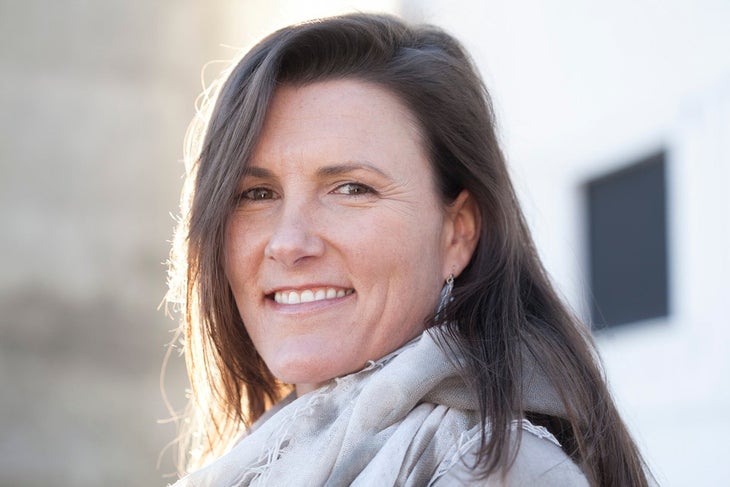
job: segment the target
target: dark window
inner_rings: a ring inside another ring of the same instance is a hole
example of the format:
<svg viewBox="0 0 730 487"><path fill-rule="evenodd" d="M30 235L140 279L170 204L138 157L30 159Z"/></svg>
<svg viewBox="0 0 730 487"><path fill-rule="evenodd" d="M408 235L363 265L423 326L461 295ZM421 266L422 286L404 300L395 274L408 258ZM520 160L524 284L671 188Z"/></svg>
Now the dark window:
<svg viewBox="0 0 730 487"><path fill-rule="evenodd" d="M639 162L627 168L589 182L587 186L590 281L592 299L591 312L594 327L600 328L668 315L667 223L666 206L665 155L660 153Z"/></svg>

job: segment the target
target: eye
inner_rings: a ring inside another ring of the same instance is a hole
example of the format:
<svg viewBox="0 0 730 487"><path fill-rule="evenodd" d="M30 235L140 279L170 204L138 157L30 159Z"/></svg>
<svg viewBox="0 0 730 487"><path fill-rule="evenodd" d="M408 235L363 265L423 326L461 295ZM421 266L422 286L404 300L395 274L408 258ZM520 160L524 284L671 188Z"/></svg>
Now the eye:
<svg viewBox="0 0 730 487"><path fill-rule="evenodd" d="M239 200L249 200L253 201L268 200L272 199L276 196L272 190L262 187L256 187L242 192L239 196Z"/></svg>
<svg viewBox="0 0 730 487"><path fill-rule="evenodd" d="M357 183L346 183L337 187L333 192L334 193L346 195L361 195L370 193L374 193L373 189L363 184Z"/></svg>

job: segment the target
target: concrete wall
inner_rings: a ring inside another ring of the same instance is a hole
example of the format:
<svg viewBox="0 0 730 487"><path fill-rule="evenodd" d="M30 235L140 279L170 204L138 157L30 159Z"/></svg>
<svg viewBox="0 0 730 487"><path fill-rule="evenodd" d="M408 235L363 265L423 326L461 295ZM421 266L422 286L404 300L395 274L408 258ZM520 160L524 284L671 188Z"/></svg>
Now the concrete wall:
<svg viewBox="0 0 730 487"><path fill-rule="evenodd" d="M170 456L160 471L156 469L157 456L175 433L171 425L158 425L156 420L168 417L158 385L164 349L176 324L156 309L165 294L165 262L182 172L182 137L193 112L193 101L199 89L200 66L218 53L216 34L218 20L225 15L225 2L164 1L132 3L120 0L59 2L32 0L0 2L0 67L1 71L0 114L0 307L0 485L163 485L162 473L172 471ZM170 368L172 396L180 407L185 383L179 359Z"/></svg>

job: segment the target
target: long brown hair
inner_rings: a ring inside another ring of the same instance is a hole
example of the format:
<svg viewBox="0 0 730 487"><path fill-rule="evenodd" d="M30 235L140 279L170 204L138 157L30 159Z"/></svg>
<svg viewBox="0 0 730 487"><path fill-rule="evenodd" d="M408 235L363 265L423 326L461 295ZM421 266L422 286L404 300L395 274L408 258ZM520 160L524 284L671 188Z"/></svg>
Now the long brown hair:
<svg viewBox="0 0 730 487"><path fill-rule="evenodd" d="M478 459L481 472L488 475L510 463L511 420L523 418L545 425L559 437L565 451L581 465L592 485L646 486L647 480L641 457L617 412L599 368L589 331L568 311L555 292L538 257L509 178L495 132L495 123L489 95L465 50L453 37L432 26L411 27L391 16L352 14L287 27L265 38L241 59L218 91L211 117L198 120L189 134L188 174L181 204L182 215L172 255L170 300L182 303L186 358L193 389L193 402L198 421L191 425L199 456L189 459L189 467L221 453L241 429L251 424L288 389L271 375L248 336L222 269L225 228L234 204L236 187L256 143L272 95L279 84L305 84L328 79L353 78L373 83L396 95L418 120L444 203L449 203L465 188L478 203L482 224L478 245L468 266L455 282L454 299L443 312L459 350L468 361L464 372L478 397L482 423L490 425L490 435L482 434ZM560 416L525 410L523 363L526 355L537 364L563 403L565 413Z"/></svg>

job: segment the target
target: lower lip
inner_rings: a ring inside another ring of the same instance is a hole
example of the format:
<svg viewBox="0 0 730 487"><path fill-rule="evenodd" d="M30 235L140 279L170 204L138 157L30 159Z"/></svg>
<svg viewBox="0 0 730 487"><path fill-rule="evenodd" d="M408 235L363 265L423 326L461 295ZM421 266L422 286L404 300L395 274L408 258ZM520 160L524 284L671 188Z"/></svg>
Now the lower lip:
<svg viewBox="0 0 730 487"><path fill-rule="evenodd" d="M355 292L342 297L308 302L295 304L286 304L278 303L272 299L266 299L267 306L279 313L288 314L297 314L320 311L331 307L340 305L345 303L357 294Z"/></svg>

